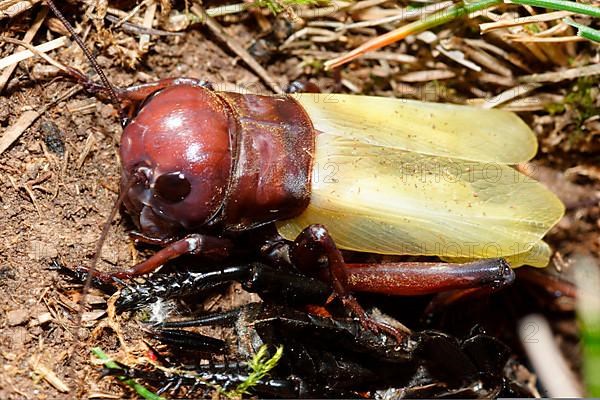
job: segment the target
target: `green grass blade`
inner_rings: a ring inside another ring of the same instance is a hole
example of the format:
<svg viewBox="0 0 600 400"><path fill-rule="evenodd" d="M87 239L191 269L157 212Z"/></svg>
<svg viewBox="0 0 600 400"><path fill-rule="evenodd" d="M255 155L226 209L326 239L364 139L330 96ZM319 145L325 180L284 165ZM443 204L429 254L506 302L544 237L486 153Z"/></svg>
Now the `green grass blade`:
<svg viewBox="0 0 600 400"><path fill-rule="evenodd" d="M600 42L600 31L581 24L575 22L569 18L565 18L564 22L578 29L577 35L582 37L596 42Z"/></svg>
<svg viewBox="0 0 600 400"><path fill-rule="evenodd" d="M600 286L600 266L593 257L589 256L576 255L573 259L573 265L575 273L575 281L578 287L577 298L577 312L580 325L581 333L583 356L583 372L588 396L596 398L600 397L600 293L597 291Z"/></svg>
<svg viewBox="0 0 600 400"><path fill-rule="evenodd" d="M122 376L116 376L120 381L134 389L137 394L143 398L149 400L166 400L165 398L158 395L149 390L145 387L132 379L128 379ZM112 369L117 369L121 370L122 368L111 359L98 347L95 347L90 350L94 356L103 361L103 365L107 368Z"/></svg>
<svg viewBox="0 0 600 400"><path fill-rule="evenodd" d="M466 1L453 5L445 9L425 17L417 21L408 24L398 29L406 31L406 36L422 32L428 29L444 24L453 20L477 11L502 3L502 0L482 0L472 2Z"/></svg>
<svg viewBox="0 0 600 400"><path fill-rule="evenodd" d="M568 11L580 14L588 15L594 17L600 17L600 8L595 6L574 2L576 1L562 0L510 0L511 3L523 5L527 5L549 9L556 10Z"/></svg>

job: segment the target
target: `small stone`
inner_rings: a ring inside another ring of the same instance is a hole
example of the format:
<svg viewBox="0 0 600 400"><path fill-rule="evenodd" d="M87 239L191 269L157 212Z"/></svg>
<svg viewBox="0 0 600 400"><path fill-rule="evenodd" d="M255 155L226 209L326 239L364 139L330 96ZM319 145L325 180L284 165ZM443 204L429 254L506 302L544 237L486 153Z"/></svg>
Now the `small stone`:
<svg viewBox="0 0 600 400"><path fill-rule="evenodd" d="M89 294L86 296L86 300L88 304L93 305L101 305L106 304L106 299L102 296L97 295L93 294Z"/></svg>
<svg viewBox="0 0 600 400"><path fill-rule="evenodd" d="M82 319L81 317L82 322L85 322L94 321L102 317L106 314L106 310L94 310L96 311L84 312L82 315Z"/></svg>
<svg viewBox="0 0 600 400"><path fill-rule="evenodd" d="M99 105L98 105L101 116L106 119L111 118L116 114L114 107L110 105L99 103Z"/></svg>
<svg viewBox="0 0 600 400"><path fill-rule="evenodd" d="M42 325L48 322L53 320L51 313L47 312L45 312L37 316L37 318L33 319L30 323L31 326L35 326Z"/></svg>
<svg viewBox="0 0 600 400"><path fill-rule="evenodd" d="M28 314L28 310L23 309L19 309L17 310L13 310L8 312L7 315L7 322L9 326L15 326L20 325L28 321L29 316Z"/></svg>
<svg viewBox="0 0 600 400"><path fill-rule="evenodd" d="M40 164L33 162L25 164L25 178L28 180L32 180L36 179L37 176L40 168Z"/></svg>
<svg viewBox="0 0 600 400"><path fill-rule="evenodd" d="M44 135L44 141L48 149L52 152L61 156L65 153L64 135L55 123L49 120L45 120L40 124L40 128Z"/></svg>
<svg viewBox="0 0 600 400"><path fill-rule="evenodd" d="M10 329L8 333L10 338L10 349L19 353L20 350L24 348L26 344L30 341L31 338L27 330L27 328L19 326L14 328Z"/></svg>

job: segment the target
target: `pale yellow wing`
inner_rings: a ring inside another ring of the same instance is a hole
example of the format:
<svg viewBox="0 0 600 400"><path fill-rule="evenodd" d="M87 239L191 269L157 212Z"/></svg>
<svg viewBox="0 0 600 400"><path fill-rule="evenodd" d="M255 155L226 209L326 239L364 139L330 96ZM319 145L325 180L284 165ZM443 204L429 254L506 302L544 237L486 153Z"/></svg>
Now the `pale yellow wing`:
<svg viewBox="0 0 600 400"><path fill-rule="evenodd" d="M505 257L512 267L519 267L524 265L528 265L536 267L546 267L553 253L549 245L543 241L539 241L531 248L525 252Z"/></svg>
<svg viewBox="0 0 600 400"><path fill-rule="evenodd" d="M514 114L506 111L455 105L432 103L401 99L393 99L380 97L332 94L296 94L294 96L306 110L317 130L371 144L427 154L467 160L513 164L529 160L537 153L537 142L534 134L525 123Z"/></svg>
<svg viewBox="0 0 600 400"><path fill-rule="evenodd" d="M484 163L432 156L390 148L370 145L335 135L319 134L317 139L311 199L308 207L299 217L279 223L278 227L281 234L293 240L299 232L310 224L323 224L328 228L337 244L344 249L385 254L435 255L445 257L482 258L508 256L526 252L539 243L542 237L563 215L564 207L555 195L538 183L505 164Z"/></svg>
<svg viewBox="0 0 600 400"><path fill-rule="evenodd" d="M541 240L528 250L524 252L507 256L504 257L514 269L515 268L525 265L537 267L546 267L550 258L552 255L552 251L546 242ZM456 257L442 257L444 261L455 263L465 263L476 260L474 258Z"/></svg>

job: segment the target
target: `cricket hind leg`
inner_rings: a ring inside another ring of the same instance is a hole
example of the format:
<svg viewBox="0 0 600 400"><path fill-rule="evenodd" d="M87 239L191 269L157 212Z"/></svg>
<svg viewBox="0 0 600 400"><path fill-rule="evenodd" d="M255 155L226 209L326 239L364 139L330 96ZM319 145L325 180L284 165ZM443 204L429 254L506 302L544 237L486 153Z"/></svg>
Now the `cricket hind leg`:
<svg viewBox="0 0 600 400"><path fill-rule="evenodd" d="M386 324L373 320L365 311L349 290L348 279L348 269L340 251L324 226L315 224L304 229L295 240L292 245L290 257L295 266L303 272L312 273L316 272L321 279L330 282L334 291L346 309L358 318L363 327L377 332L382 331L389 333L400 342L404 339L405 335L395 328ZM318 268L325 265L327 268Z"/></svg>
<svg viewBox="0 0 600 400"><path fill-rule="evenodd" d="M363 292L408 296L434 294L442 292L471 294L494 292L512 284L515 278L514 272L503 258L485 259L463 264L457 264L438 262L409 262L358 264L347 264L333 239L323 225L311 225L303 230L291 246L290 255L293 264L303 272L315 274L321 279L331 283L333 289L347 309L354 313L365 327L377 330L382 329L398 337L402 336L397 330L370 319L352 293ZM447 296L446 302L463 297L456 296Z"/></svg>
<svg viewBox="0 0 600 400"><path fill-rule="evenodd" d="M494 292L512 284L515 278L515 274L506 260L499 258L493 259L484 259L461 264L441 262L403 262L360 264L347 264L348 289L355 291L408 296L434 294L443 292L464 291L477 291Z"/></svg>

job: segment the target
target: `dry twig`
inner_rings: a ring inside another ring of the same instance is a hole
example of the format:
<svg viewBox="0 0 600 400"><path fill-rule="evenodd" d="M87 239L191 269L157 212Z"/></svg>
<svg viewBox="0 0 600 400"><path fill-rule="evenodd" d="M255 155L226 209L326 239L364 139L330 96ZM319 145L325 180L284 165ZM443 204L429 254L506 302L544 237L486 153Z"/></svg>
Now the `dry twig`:
<svg viewBox="0 0 600 400"><path fill-rule="evenodd" d="M203 21L204 21L207 27L218 37L235 53L277 94L283 94L283 90L270 75L248 52L237 40L229 35L215 19L207 15L204 9L196 3L191 7L191 11Z"/></svg>

